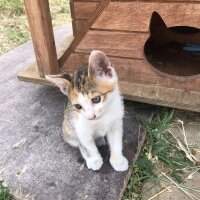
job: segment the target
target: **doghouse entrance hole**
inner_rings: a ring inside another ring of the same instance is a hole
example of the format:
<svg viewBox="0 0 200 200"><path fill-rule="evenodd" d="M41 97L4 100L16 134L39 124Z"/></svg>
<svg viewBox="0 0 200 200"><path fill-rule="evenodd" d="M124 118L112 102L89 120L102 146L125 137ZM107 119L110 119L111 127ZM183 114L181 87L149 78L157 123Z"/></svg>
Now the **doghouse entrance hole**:
<svg viewBox="0 0 200 200"><path fill-rule="evenodd" d="M144 51L147 61L159 72L170 75L177 76L192 76L200 74L200 43L197 41L200 41L200 29L192 27L182 26L172 27L168 28L164 27L166 30L163 29L163 36L162 33L162 29L158 30L161 31L158 36L150 37L145 44ZM195 38L198 38L196 43Z"/></svg>

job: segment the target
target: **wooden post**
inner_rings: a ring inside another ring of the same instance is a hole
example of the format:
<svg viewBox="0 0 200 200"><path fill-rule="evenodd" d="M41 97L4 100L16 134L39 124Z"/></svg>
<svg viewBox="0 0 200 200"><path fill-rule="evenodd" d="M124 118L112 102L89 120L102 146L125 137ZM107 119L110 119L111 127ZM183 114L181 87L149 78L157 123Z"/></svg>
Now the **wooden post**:
<svg viewBox="0 0 200 200"><path fill-rule="evenodd" d="M59 68L58 64L56 51L54 38L50 12L48 0L24 0L25 7L27 16L28 16L29 25L35 52L37 63L40 75L40 76L44 76L46 74L56 74L59 72Z"/></svg>

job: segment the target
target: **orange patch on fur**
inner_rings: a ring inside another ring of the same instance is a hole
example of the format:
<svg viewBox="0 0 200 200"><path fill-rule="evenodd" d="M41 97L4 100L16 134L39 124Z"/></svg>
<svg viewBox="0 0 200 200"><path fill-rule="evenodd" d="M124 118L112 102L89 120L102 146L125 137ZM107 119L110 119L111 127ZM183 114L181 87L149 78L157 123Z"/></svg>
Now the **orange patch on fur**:
<svg viewBox="0 0 200 200"><path fill-rule="evenodd" d="M96 82L98 91L102 94L106 94L113 91L117 86L117 83L113 84L110 84L105 81L99 80L97 81Z"/></svg>
<svg viewBox="0 0 200 200"><path fill-rule="evenodd" d="M78 91L74 88L75 89L71 89L70 92L70 97L72 104L75 104L76 102L77 97L78 99Z"/></svg>

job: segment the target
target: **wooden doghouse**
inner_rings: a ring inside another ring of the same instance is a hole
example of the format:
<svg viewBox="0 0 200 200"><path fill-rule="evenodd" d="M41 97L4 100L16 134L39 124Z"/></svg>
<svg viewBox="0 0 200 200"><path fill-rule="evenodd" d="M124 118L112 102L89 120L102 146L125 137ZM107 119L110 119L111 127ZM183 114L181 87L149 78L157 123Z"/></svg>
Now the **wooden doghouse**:
<svg viewBox="0 0 200 200"><path fill-rule="evenodd" d="M149 37L149 26L152 14L155 11L161 15L168 27L175 27L179 26L200 28L200 0L120 0L116 1L108 0L70 0L74 39L70 43L68 48L57 58L53 34L50 14L48 0L24 0L34 46L37 62L37 64L31 66L23 72L18 75L19 80L48 84L48 82L43 78L45 74L57 74L61 68L67 73L71 74L79 67L86 63L89 55L92 50L102 50L108 55L119 76L121 90L125 98L143 102L174 107L196 111L200 111L200 76L197 74L190 76L183 76L171 75L155 70L147 60L144 51L145 44Z"/></svg>

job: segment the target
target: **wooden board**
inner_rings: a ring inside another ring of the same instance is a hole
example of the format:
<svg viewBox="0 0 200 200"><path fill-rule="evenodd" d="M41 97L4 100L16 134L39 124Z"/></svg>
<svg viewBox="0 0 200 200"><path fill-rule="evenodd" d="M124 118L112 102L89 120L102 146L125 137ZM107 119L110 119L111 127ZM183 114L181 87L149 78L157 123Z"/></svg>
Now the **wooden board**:
<svg viewBox="0 0 200 200"><path fill-rule="evenodd" d="M200 2L200 0L165 0L167 1L161 0L134 0L131 2L127 0L116 0L112 2L111 3L111 4L116 3L121 4L123 1L123 5L125 2L130 5L126 6L128 7L132 4L135 4L135 11L130 15L129 13L128 16L132 16L136 22L136 23L146 16L149 18L153 10L157 10L159 12L164 16L168 18L172 18L170 14L174 12L174 10L178 10L178 12L173 14L175 14L171 23L169 21L169 26L171 26L171 24L176 25L177 22L179 26L182 21L179 21L185 19L184 11L186 14L190 9L190 15L196 16L196 12L192 14L192 12L196 6L195 6L197 2ZM84 25L79 22L76 23L76 21L81 20L87 20L92 14L95 11L96 7L100 1L96 0L74 0L76 1L71 1L71 14L73 20L75 21L76 27L74 27L74 34L75 36L82 27ZM109 9L105 15L107 15L106 17L101 20L103 21L108 19L111 20L110 17L114 18L114 19L118 18L118 14L115 13L115 9L116 8L107 8ZM104 27L103 28L104 29L113 29L108 26ZM123 8L118 8L116 11L124 9L124 5ZM125 20L120 23L126 23L127 15ZM187 7L186 9L186 4L190 4L188 9ZM179 16L179 13L182 13L180 17L180 20L178 20ZM129 30L130 29L125 26L125 30ZM115 30L119 30L119 27L115 27ZM141 7L144 11L146 8L146 12L141 11ZM102 22L98 22L100 26ZM134 16L131 15L136 15L136 19ZM113 26L113 23L109 25ZM165 6L162 8L163 4ZM147 21L147 23L145 26L149 23ZM101 25L100 28L102 28L103 27ZM147 4L151 4L152 5L147 5ZM94 27L94 28L98 28L99 27ZM119 17L121 16L120 14ZM189 21L188 24L190 23ZM197 24L199 23L194 23Z"/></svg>
<svg viewBox="0 0 200 200"><path fill-rule="evenodd" d="M86 24L87 20L79 20L73 19L72 21L73 31L73 35L76 36L83 26Z"/></svg>
<svg viewBox="0 0 200 200"><path fill-rule="evenodd" d="M101 2L101 0L69 0L72 2L81 2L79 3L83 2L85 3L92 2Z"/></svg>
<svg viewBox="0 0 200 200"><path fill-rule="evenodd" d="M168 26L177 26L179 25L200 27L200 5L197 1L187 2L182 2L178 0L176 2L166 1L148 1L144 0L130 1L115 1L109 2L109 6L98 9L97 4L101 4L103 0L100 2L92 1L72 1L73 13L72 11L73 23L76 24L84 20L89 24L82 31L71 45L65 56L61 56L59 63L63 70L71 74L79 67L88 62L89 53L93 48L105 51L108 55L118 74L120 82L120 87L124 96L129 99L161 105L169 106L196 111L200 111L200 77L182 78L178 77L176 78L157 73L143 57L142 46L148 35L149 23L152 12L155 10L161 14ZM25 81L38 82L42 84L48 84L45 79L41 78L38 72L37 64L31 66L26 70L19 74L18 78ZM75 3L79 8L75 11ZM95 10L99 11L94 16ZM72 50L76 52L71 54ZM68 54L69 58L67 59Z"/></svg>
<svg viewBox="0 0 200 200"><path fill-rule="evenodd" d="M128 2L132 1L133 3L133 1L140 2L158 2L163 3L161 2L165 3L168 2L172 3L181 2L199 2L200 0L113 0L116 1L124 2ZM93 0L89 0L87 1L91 1ZM80 1L78 0L76 0L78 1ZM83 0L80 0L81 1Z"/></svg>
<svg viewBox="0 0 200 200"><path fill-rule="evenodd" d="M49 7L48 0L33 0L35 1L29 0L24 0L26 11L28 17L29 25L31 32L34 48L40 74L42 76L46 74L53 74L58 73L59 70L57 58L55 44L51 19Z"/></svg>
<svg viewBox="0 0 200 200"><path fill-rule="evenodd" d="M72 18L75 19L88 19L95 10L97 5L100 2L98 1L75 1L72 3L71 1L72 6L71 7ZM177 2L178 4L182 3L184 8L184 5L194 2L192 3L200 2L200 0L175 0L168 0L164 1L154 0L134 0L130 3L130 0L117 0L119 1L115 1L111 2L111 4L116 3L121 4L121 3L136 4L140 4L142 7L142 4L150 3L153 4L153 8L155 4L160 4L164 3L169 5L170 4L174 4L175 7L177 7ZM156 6L155 8L157 9Z"/></svg>
<svg viewBox="0 0 200 200"><path fill-rule="evenodd" d="M76 36L77 34L83 26L87 21L91 15L92 15L96 8L99 3L100 2L90 2L84 1L86 2L80 1L82 2L70 2L71 17L73 22L73 35Z"/></svg>
<svg viewBox="0 0 200 200"><path fill-rule="evenodd" d="M101 2L101 0L69 0L72 2Z"/></svg>
<svg viewBox="0 0 200 200"><path fill-rule="evenodd" d="M102 0L98 5L95 11L84 26L78 33L72 42L70 46L64 53L61 57L58 62L60 67L62 67L65 62L68 58L69 56L74 50L80 42L84 35L88 32L92 25L100 15L105 8L107 7L110 2L110 0Z"/></svg>
<svg viewBox="0 0 200 200"><path fill-rule="evenodd" d="M199 2L200 0L112 0L110 1L119 2L131 2L129 1L134 2L168 2L172 3L181 2ZM83 2L81 3L88 2L99 2L102 0L70 0L70 2Z"/></svg>
<svg viewBox="0 0 200 200"><path fill-rule="evenodd" d="M161 75L155 72L152 68L150 64L145 60L135 59L121 58L113 57L109 57L118 74L119 78L120 81L132 83L137 83L164 87L167 88L172 88L181 89L185 91L196 91L200 92L200 76L199 76L195 78L182 78L180 77L174 78L168 75ZM74 53L68 59L65 63L62 69L71 74L72 73L78 68L84 65L84 63L87 64L89 55L90 54Z"/></svg>
<svg viewBox="0 0 200 200"><path fill-rule="evenodd" d="M187 92L183 90L178 89L164 88L159 86L155 86L135 83L119 82L120 88L123 95L126 99L132 100L149 103L152 104L160 105L172 107L199 112L200 112L200 92ZM45 79L41 77L40 77L38 69L36 64L34 64L30 66L25 70L18 75L18 79L23 81L36 83L48 85L53 85L50 83Z"/></svg>
<svg viewBox="0 0 200 200"><path fill-rule="evenodd" d="M157 11L162 17L168 26L190 26L200 28L200 4L194 3L159 3L151 2L153 3L139 2L110 2L109 4L102 13L93 25L92 28L95 29L101 29L127 31L148 32L150 19L153 11Z"/></svg>
<svg viewBox="0 0 200 200"><path fill-rule="evenodd" d="M75 19L89 19L89 18L95 10L99 2L74 2L73 5L74 9L72 13L72 18Z"/></svg>
<svg viewBox="0 0 200 200"><path fill-rule="evenodd" d="M134 83L120 82L120 87L122 92L125 96L128 99L158 105L163 105L163 106L179 108L185 110L189 110L193 111L200 112L200 92L192 92L194 91L187 92L183 90L167 88L164 88L159 86L155 86L143 84ZM132 94L129 97L128 94Z"/></svg>
<svg viewBox="0 0 200 200"><path fill-rule="evenodd" d="M30 82L38 84L51 85L45 78L40 76L38 69L38 67L36 63L33 64L29 66L24 70L18 73L17 78L21 81Z"/></svg>
<svg viewBox="0 0 200 200"><path fill-rule="evenodd" d="M140 58L144 58L143 48L145 43L149 37L150 36L146 33L138 33L110 31L106 31L90 30L81 41L75 50L75 52L90 53L92 50L97 49L103 51L108 55L118 57Z"/></svg>

